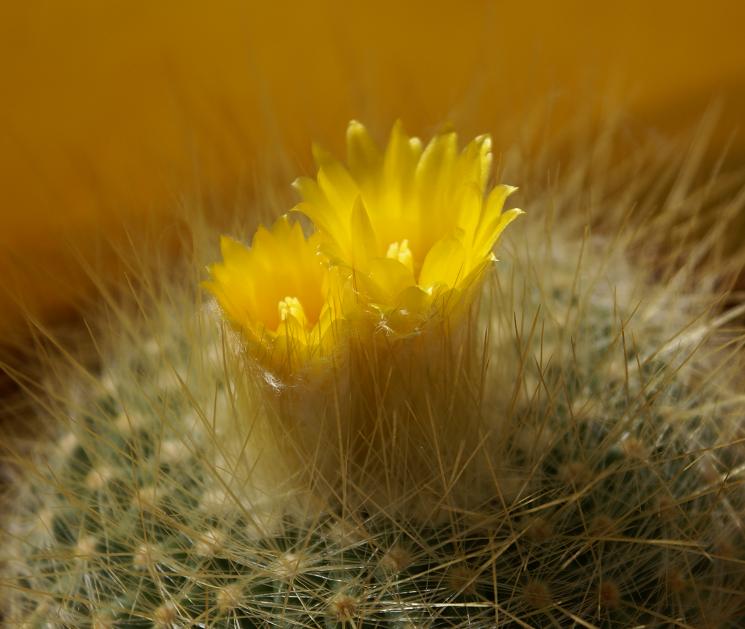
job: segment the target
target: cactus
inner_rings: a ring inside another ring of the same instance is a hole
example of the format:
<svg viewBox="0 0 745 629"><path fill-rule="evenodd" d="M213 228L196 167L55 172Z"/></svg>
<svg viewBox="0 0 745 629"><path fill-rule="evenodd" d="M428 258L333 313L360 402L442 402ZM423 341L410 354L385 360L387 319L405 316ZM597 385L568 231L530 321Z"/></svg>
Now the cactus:
<svg viewBox="0 0 745 629"><path fill-rule="evenodd" d="M702 205L701 193L674 182L659 213L648 211L664 194L648 185L638 213L650 227L637 233L622 222L626 208L640 188L614 189L611 182L627 169L659 173L667 156L644 153L650 164L623 160L611 173L594 174L592 156L554 186L527 185L524 202L531 218L513 231L468 318L460 327L351 349L346 363L325 378L283 386L247 364L233 333L218 323L213 309L200 305L192 284L171 280L138 325L126 314L97 371L83 373L47 410L60 424L58 439L17 460L16 488L3 516L3 600L7 624L31 627L525 627L740 626L745 615L745 402L738 390L743 365L742 336L727 327L740 311L719 308L725 266L661 258L652 240L684 228ZM572 205L588 190L600 191L592 210L606 215L603 234L589 237ZM696 261L716 254L713 237L689 249ZM709 196L722 189L709 182ZM559 227L553 217L569 214ZM504 168L517 168L509 155Z"/></svg>

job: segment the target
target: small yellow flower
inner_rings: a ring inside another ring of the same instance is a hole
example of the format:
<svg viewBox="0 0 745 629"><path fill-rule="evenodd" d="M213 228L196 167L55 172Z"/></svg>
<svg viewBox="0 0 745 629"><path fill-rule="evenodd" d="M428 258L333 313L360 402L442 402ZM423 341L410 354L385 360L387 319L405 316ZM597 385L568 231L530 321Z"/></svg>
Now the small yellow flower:
<svg viewBox="0 0 745 629"><path fill-rule="evenodd" d="M211 279L203 284L215 297L228 321L241 332L251 352L263 366L280 375L295 373L315 358L323 358L331 347L334 318L333 275L317 254L317 237L306 238L300 225L284 216L278 219L270 229L259 226L250 248L224 235L221 240L222 262L209 266Z"/></svg>
<svg viewBox="0 0 745 629"><path fill-rule="evenodd" d="M492 250L501 233L522 211L517 209L502 212L505 199L516 189L502 184L486 191L492 163L490 136L479 136L459 152L456 133L450 132L437 135L424 147L419 139L407 136L398 122L394 127L387 147L381 152L361 123L351 121L347 131L348 166L342 164L316 148L315 155L319 170L316 179L302 178L295 182L303 201L294 209L310 218L318 229L322 250L332 263L348 270L360 301L389 321L402 315L409 320L408 328L431 315L437 305L467 305L485 269L494 258Z"/></svg>

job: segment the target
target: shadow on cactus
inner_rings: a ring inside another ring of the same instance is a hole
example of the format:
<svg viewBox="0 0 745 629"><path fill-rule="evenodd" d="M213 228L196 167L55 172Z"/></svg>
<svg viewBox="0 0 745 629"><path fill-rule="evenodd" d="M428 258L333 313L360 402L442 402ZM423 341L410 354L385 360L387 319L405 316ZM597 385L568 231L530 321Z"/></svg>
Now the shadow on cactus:
<svg viewBox="0 0 745 629"><path fill-rule="evenodd" d="M742 204L743 194L729 179L709 178L698 189L685 155L670 147L641 150L605 170L612 148L607 138L577 152L566 176L546 185L541 160L525 164L518 151L505 153L501 176L520 182L530 215L499 236L520 211L501 211L511 187L490 187L491 144L481 136L459 151L455 133L438 134L426 147L396 126L385 149L380 150L359 123L348 127L348 166L317 150L318 176L297 182L302 198L293 215L259 231L249 247L224 238L223 261L210 267L206 287L219 306L188 281L171 281L151 296L141 325L123 310L96 372L84 372L45 402L45 411L59 419L59 438L25 458L13 453L18 489L4 510L3 602L9 622L32 627L527 627L739 627L745 614L745 400L742 395L743 336L736 326L744 309L722 286L742 261L721 257L716 242ZM700 237L692 229L704 207L719 217ZM601 217L597 235L586 226L588 213Z"/></svg>

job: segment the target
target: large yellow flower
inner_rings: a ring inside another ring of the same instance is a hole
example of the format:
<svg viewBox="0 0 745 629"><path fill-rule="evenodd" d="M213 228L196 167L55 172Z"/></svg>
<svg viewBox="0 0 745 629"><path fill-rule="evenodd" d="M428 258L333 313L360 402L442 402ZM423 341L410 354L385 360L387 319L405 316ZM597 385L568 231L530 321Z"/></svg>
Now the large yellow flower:
<svg viewBox="0 0 745 629"><path fill-rule="evenodd" d="M486 191L492 163L490 136L479 136L459 152L456 133L449 132L436 135L424 148L419 139L407 136L398 122L394 127L387 147L381 151L360 123L352 120L347 129L348 166L344 165L319 149L314 150L319 172L316 179L300 178L295 184L303 199L295 209L311 219L319 232L322 249L332 264L347 268L361 302L388 320L404 317L410 322L429 318L436 306L464 304L493 257L492 250L501 233L522 211L515 209L502 212L504 200L516 189L502 184Z"/></svg>
<svg viewBox="0 0 745 629"><path fill-rule="evenodd" d="M332 289L334 272L329 270L318 255L317 235L307 240L300 225L284 216L279 218L269 230L260 225L250 248L224 235L221 240L222 261L209 267L211 279L203 284L216 298L228 321L241 332L250 352L264 367L281 376L295 373L315 359L324 358L331 347L336 308Z"/></svg>

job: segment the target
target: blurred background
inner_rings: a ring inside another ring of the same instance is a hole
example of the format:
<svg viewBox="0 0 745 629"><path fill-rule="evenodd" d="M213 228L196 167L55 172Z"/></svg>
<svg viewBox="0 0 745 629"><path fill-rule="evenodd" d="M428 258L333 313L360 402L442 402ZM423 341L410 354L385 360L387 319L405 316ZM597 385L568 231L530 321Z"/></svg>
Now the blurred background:
<svg viewBox="0 0 745 629"><path fill-rule="evenodd" d="M735 0L627 0L619 4L573 0L535 2L406 0L282 2L223 0L204 2L182 0L26 0L0 3L0 346L11 349L3 360L7 367L27 343L30 317L43 323L66 319L91 293L90 274L117 279L121 272L107 251L118 242L138 239L139 230L163 229L163 239L153 241L167 251L180 206L187 202L231 210L269 186L285 188L296 175L311 172L310 146L313 139L341 154L347 120L358 117L383 138L395 118L402 118L408 131L425 135L449 121L466 136L487 131L495 135L495 151L521 138L526 117L546 116L538 125L544 134L562 134L572 111L584 108L601 123L613 102L621 103L631 124L666 135L693 129L706 110L717 109L718 121L709 146L710 160L725 155L724 168L745 166L745 140L740 126L745 110L745 47L742 42L745 3Z"/></svg>

